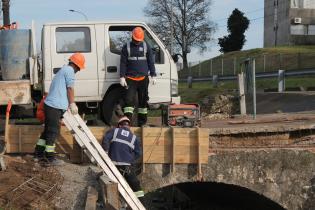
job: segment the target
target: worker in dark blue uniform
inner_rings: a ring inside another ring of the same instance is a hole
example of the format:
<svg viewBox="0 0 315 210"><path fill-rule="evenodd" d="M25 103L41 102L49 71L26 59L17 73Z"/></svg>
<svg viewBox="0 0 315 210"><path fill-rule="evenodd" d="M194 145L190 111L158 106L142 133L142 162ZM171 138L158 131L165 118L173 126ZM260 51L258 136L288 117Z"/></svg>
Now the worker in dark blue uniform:
<svg viewBox="0 0 315 210"><path fill-rule="evenodd" d="M156 72L154 64L154 58L153 53L151 48L144 40L144 30L140 27L136 27L132 32L132 41L128 43L123 46L121 54L120 67L120 84L127 89L125 97L125 105L123 109L124 115L128 117L131 121L134 112L135 102L135 97L138 92L138 126L142 126L146 124L147 120L147 103L149 99L148 92L149 81L154 85L156 84ZM149 74L150 75L150 81L149 79Z"/></svg>
<svg viewBox="0 0 315 210"><path fill-rule="evenodd" d="M136 135L133 134L130 129L130 119L124 116L118 122L117 128L112 129L108 131L105 135L103 139L102 144L103 149L107 152L112 161L120 172L124 177L131 188L135 193L138 198L144 197L144 193L141 188L140 183L136 175L135 167L132 166L141 155L141 151L140 144L139 140Z"/></svg>

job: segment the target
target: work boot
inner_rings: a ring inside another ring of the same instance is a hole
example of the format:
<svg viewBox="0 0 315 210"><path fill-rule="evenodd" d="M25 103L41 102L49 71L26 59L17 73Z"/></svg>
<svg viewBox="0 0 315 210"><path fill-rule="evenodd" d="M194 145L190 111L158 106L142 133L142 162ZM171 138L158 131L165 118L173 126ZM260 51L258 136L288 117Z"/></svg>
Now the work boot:
<svg viewBox="0 0 315 210"><path fill-rule="evenodd" d="M33 157L33 161L36 162L38 162L44 159L45 157L45 147L43 146L36 145Z"/></svg>
<svg viewBox="0 0 315 210"><path fill-rule="evenodd" d="M54 157L50 158L47 158L48 163L47 161L47 163L51 166L61 166L65 164L66 163L62 160L58 159Z"/></svg>

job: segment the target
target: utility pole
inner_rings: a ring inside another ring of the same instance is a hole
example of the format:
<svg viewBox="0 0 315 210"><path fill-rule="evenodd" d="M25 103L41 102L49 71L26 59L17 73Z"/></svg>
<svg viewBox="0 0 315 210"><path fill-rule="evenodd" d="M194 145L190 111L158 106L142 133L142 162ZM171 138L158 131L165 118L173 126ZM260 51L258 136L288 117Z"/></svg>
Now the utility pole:
<svg viewBox="0 0 315 210"><path fill-rule="evenodd" d="M9 13L10 7L10 0L2 0L2 4L3 18L3 24L4 26L9 25L10 25L10 11Z"/></svg>
<svg viewBox="0 0 315 210"><path fill-rule="evenodd" d="M173 30L173 26L174 28L173 23L173 0L171 0L171 23L170 25L171 27L170 31L171 29L170 33L171 31L170 44L170 53L172 57L173 54L173 32L174 34Z"/></svg>

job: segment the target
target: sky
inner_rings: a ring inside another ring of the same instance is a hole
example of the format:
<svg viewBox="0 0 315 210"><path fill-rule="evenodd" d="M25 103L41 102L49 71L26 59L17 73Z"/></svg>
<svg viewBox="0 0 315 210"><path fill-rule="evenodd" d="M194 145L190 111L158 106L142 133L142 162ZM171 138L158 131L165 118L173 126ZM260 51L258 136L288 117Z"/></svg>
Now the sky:
<svg viewBox="0 0 315 210"><path fill-rule="evenodd" d="M83 12L89 20L132 20L148 22L148 18L144 16L143 9L148 3L148 0L89 0L85 1L73 0L11 0L11 7L10 11L11 15L11 22L18 21L20 28L31 28L31 21L34 20L36 24L37 36L39 37L41 28L44 23L62 21L79 21L84 20L84 16L77 13L69 12L69 9L71 9ZM245 13L245 14L251 21L248 31L245 33L247 41L243 49L259 48L263 46L263 14L264 0L212 0L211 10L209 12L209 18L217 24L217 30L214 35L214 41L209 44L209 50L201 55L197 50L192 50L188 57L190 62L196 62L200 60L205 60L220 54L218 44L217 46L218 38L227 34L226 27L227 19L233 10L237 8Z"/></svg>

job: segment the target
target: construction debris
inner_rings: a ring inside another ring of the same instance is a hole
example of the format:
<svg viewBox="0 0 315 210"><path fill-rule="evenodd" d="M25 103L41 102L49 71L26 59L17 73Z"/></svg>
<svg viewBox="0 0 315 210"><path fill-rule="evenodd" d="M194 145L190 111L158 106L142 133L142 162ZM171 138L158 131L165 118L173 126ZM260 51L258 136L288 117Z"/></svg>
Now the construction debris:
<svg viewBox="0 0 315 210"><path fill-rule="evenodd" d="M62 183L62 177L58 171L55 168L51 167L44 168L36 165L30 160L25 160L17 158L7 158L8 168L6 172L0 176L0 182L2 183L0 193L0 206L6 209L50 209L53 200L56 194L60 190Z"/></svg>

